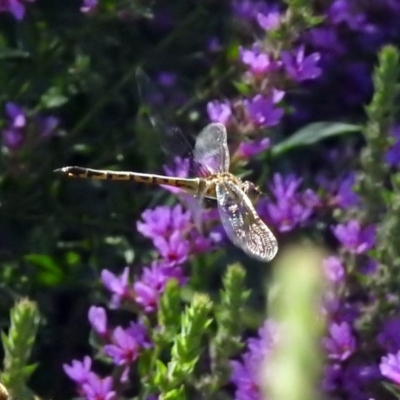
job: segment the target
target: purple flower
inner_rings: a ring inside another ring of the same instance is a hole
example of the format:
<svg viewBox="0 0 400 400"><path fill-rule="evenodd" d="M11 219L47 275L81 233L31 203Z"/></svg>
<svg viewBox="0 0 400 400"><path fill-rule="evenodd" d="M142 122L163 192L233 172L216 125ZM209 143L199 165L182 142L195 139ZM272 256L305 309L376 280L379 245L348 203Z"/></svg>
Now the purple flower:
<svg viewBox="0 0 400 400"><path fill-rule="evenodd" d="M126 330L131 336L135 337L138 342L139 343L141 348L150 348L152 345L147 335L147 330L144 324L139 322L138 323L130 322L129 326Z"/></svg>
<svg viewBox="0 0 400 400"><path fill-rule="evenodd" d="M158 251L165 261L167 261L169 266L172 266L182 264L187 260L190 254L191 247L189 242L183 238L181 233L179 231L175 231L168 239L160 236L154 238L153 242Z"/></svg>
<svg viewBox="0 0 400 400"><path fill-rule="evenodd" d="M355 182L355 173L349 173L346 178L343 179L339 184L338 190L335 199L338 206L345 209L350 208L359 204L360 199L358 195L354 191L353 187Z"/></svg>
<svg viewBox="0 0 400 400"><path fill-rule="evenodd" d="M176 230L181 231L182 234L190 229L191 225L191 212L184 212L181 205L177 205L173 207L163 206L156 207L155 209L149 209L143 212L142 215L143 222L137 222L137 230L144 236L153 239L157 237L168 237Z"/></svg>
<svg viewBox="0 0 400 400"><path fill-rule="evenodd" d="M341 262L337 257L331 256L326 258L323 261L323 265L325 273L326 276L328 280L334 283L339 283L343 281L345 277L345 270Z"/></svg>
<svg viewBox="0 0 400 400"><path fill-rule="evenodd" d="M125 330L121 327L117 327L114 331L112 335L112 344L104 346L104 350L105 354L112 358L113 362L117 365L128 365L132 363L137 359L141 345L138 339L134 334L131 334L135 332L131 330Z"/></svg>
<svg viewBox="0 0 400 400"><path fill-rule="evenodd" d="M207 47L208 51L212 53L215 53L221 51L221 47L222 48L220 39L217 37L212 37L208 40Z"/></svg>
<svg viewBox="0 0 400 400"><path fill-rule="evenodd" d="M0 0L0 12L9 12L18 20L22 20L25 14L25 7L24 3L28 2L32 2L35 0Z"/></svg>
<svg viewBox="0 0 400 400"><path fill-rule="evenodd" d="M48 116L46 117L39 117L37 121L38 129L39 133L41 137L50 137L58 126L59 124L59 119L53 116Z"/></svg>
<svg viewBox="0 0 400 400"><path fill-rule="evenodd" d="M16 103L8 102L5 106L5 111L8 119L6 127L1 131L2 141L3 145L10 150L16 150L21 147L24 143L35 143L29 139L47 138L52 134L59 123L58 119L52 116L37 116L34 118L30 118L30 122L28 125L28 117L26 111ZM35 135L29 135L32 131Z"/></svg>
<svg viewBox="0 0 400 400"><path fill-rule="evenodd" d="M266 14L262 13L258 13L257 16L257 21L260 27L266 31L273 30L274 30L279 27L280 24L282 20L282 15L277 11L272 11Z"/></svg>
<svg viewBox="0 0 400 400"><path fill-rule="evenodd" d="M363 31L367 28L365 16L358 11L354 5L345 0L335 0L330 6L328 11L328 15L331 22L335 25L343 23L347 25L351 30L359 31Z"/></svg>
<svg viewBox="0 0 400 400"><path fill-rule="evenodd" d="M339 224L335 227L332 227L332 230L336 237L345 248L354 254L360 254L365 252L371 249L375 245L376 227L374 226L369 226L362 229L358 221L354 220L350 220L347 224Z"/></svg>
<svg viewBox="0 0 400 400"><path fill-rule="evenodd" d="M262 12L267 13L268 11L268 7L266 3L262 1L258 0L233 0L232 4L233 12L241 19L245 19L250 20L255 18L258 13Z"/></svg>
<svg viewBox="0 0 400 400"><path fill-rule="evenodd" d="M237 155L241 158L247 159L252 157L264 151L270 147L270 139L268 138L262 138L264 139L257 140L250 142L241 142L237 150Z"/></svg>
<svg viewBox="0 0 400 400"><path fill-rule="evenodd" d="M135 281L133 285L135 301L143 307L146 312L152 312L157 309L159 297L163 293L167 281L171 279L176 279L181 285L186 281L182 274L182 270L178 267L168 268L154 262L150 268L144 268L141 278Z"/></svg>
<svg viewBox="0 0 400 400"><path fill-rule="evenodd" d="M355 182L355 175L352 171L345 176L337 179L334 179L321 175L316 178L318 183L326 193L327 197L326 202L329 207L338 207L342 209L348 209L355 206L359 204L360 198L354 191L353 187Z"/></svg>
<svg viewBox="0 0 400 400"><path fill-rule="evenodd" d="M188 242L189 240L191 248L191 252L192 254L196 254L203 253L209 251L214 243L218 243L218 241L219 237L215 237L215 235L211 232L209 235L209 237L205 237L193 230L188 238Z"/></svg>
<svg viewBox="0 0 400 400"><path fill-rule="evenodd" d="M322 387L325 391L332 391L338 389L340 380L342 373L342 369L341 365L337 364L331 364L333 365L328 365L325 367L323 372Z"/></svg>
<svg viewBox="0 0 400 400"><path fill-rule="evenodd" d="M278 92L281 96L279 99L279 95L267 98L261 95L256 95L253 99L249 100L244 100L244 104L250 117L254 123L260 126L264 126L268 127L277 125L280 121L284 114L283 109L279 108L275 108L274 104L281 100L283 96L283 92Z"/></svg>
<svg viewBox="0 0 400 400"><path fill-rule="evenodd" d="M390 133L391 137L394 139L394 143L389 149L386 153L385 158L386 163L390 166L393 167L398 167L400 164L400 125L396 125L391 128Z"/></svg>
<svg viewBox="0 0 400 400"><path fill-rule="evenodd" d="M281 57L284 67L288 75L294 80L298 82L311 79L315 79L321 75L322 71L317 65L317 64L320 59L320 53L313 53L305 57L304 51L304 46L299 47L295 54L288 52L282 52Z"/></svg>
<svg viewBox="0 0 400 400"><path fill-rule="evenodd" d="M111 377L107 377L102 379L92 372L89 376L89 381L82 385L82 391L84 395L86 400L111 400L115 398L116 393L112 389L112 381Z"/></svg>
<svg viewBox="0 0 400 400"><path fill-rule="evenodd" d="M400 385L400 351L396 352L398 353L393 354L389 354L386 356L382 357L379 367L381 374L392 381L398 385Z"/></svg>
<svg viewBox="0 0 400 400"><path fill-rule="evenodd" d="M107 336L107 319L106 310L102 307L91 306L88 313L88 318L91 325L94 331L98 334L103 337Z"/></svg>
<svg viewBox="0 0 400 400"><path fill-rule="evenodd" d="M9 125L11 128L15 128L20 129L26 127L27 120L26 113L22 108L15 103L9 102L8 101L5 106L6 113L9 118Z"/></svg>
<svg viewBox="0 0 400 400"><path fill-rule="evenodd" d="M174 87L177 81L177 77L176 74L169 72L162 72L158 74L157 78L157 82L162 86L168 88Z"/></svg>
<svg viewBox="0 0 400 400"><path fill-rule="evenodd" d="M190 160L187 158L183 158L178 156L174 158L172 166L164 165L163 168L166 175L171 176L185 178L189 177L190 164ZM172 193L176 194L180 193L184 193L182 189L166 185L159 185L162 187Z"/></svg>
<svg viewBox="0 0 400 400"><path fill-rule="evenodd" d="M370 365L364 365L357 361L347 365L342 374L342 379L343 383L341 388L345 394L345 398L358 400L371 399L369 392L373 382L381 384L382 376L380 375L378 367L374 364Z"/></svg>
<svg viewBox="0 0 400 400"><path fill-rule="evenodd" d="M368 259L364 261L360 268L360 273L364 274L365 275L372 275L376 273L377 269L377 263L374 259L368 258Z"/></svg>
<svg viewBox="0 0 400 400"><path fill-rule="evenodd" d="M25 130L27 122L27 119L25 111L15 103L9 102L5 106L5 111L8 118L8 122L6 128L2 132L2 141L5 147L11 150L15 150L19 148L23 143L25 138Z"/></svg>
<svg viewBox="0 0 400 400"><path fill-rule="evenodd" d="M221 101L216 100L208 102L207 107L207 111L209 118L212 122L218 122L228 126L232 116L232 111L230 103L227 101Z"/></svg>
<svg viewBox="0 0 400 400"><path fill-rule="evenodd" d="M72 361L71 365L65 364L63 366L64 372L74 381L78 384L82 385L88 381L91 370L92 361L90 357L84 356L83 362L76 360Z"/></svg>
<svg viewBox="0 0 400 400"><path fill-rule="evenodd" d="M97 8L98 4L98 0L83 0L83 3L80 8L80 11L84 13L88 13L92 12Z"/></svg>
<svg viewBox="0 0 400 400"><path fill-rule="evenodd" d="M301 194L299 190L302 180L292 175L283 178L280 174L274 174L273 179L273 183L269 186L275 200L268 199L262 202L260 212L268 215L268 217L279 230L281 232L289 231L298 225L302 224L308 220L312 214L314 208L318 202L318 197L310 189Z"/></svg>
<svg viewBox="0 0 400 400"><path fill-rule="evenodd" d="M126 267L121 275L117 276L111 272L107 270L103 270L101 273L101 279L104 285L112 294L111 307L116 308L120 305L121 301L126 298L129 298L130 294L129 281L129 269L130 268Z"/></svg>
<svg viewBox="0 0 400 400"><path fill-rule="evenodd" d="M231 361L232 371L231 381L236 385L235 399L240 400L257 400L260 398L259 387L262 381L259 372L263 362L278 340L278 327L273 321L267 320L258 332L259 336L258 338L250 338L248 341L248 351L242 356L241 361Z"/></svg>
<svg viewBox="0 0 400 400"><path fill-rule="evenodd" d="M328 57L332 59L337 56L342 55L345 51L344 47L338 37L338 31L332 27L324 26L319 26L312 29L305 34L307 39L312 45L316 49L323 50L324 59Z"/></svg>
<svg viewBox="0 0 400 400"><path fill-rule="evenodd" d="M251 50L245 49L241 47L239 49L239 54L241 62L246 65L250 68L250 72L256 75L262 75L270 71L276 70L280 64L272 59L271 59L269 55L261 51L258 45L254 44Z"/></svg>
<svg viewBox="0 0 400 400"><path fill-rule="evenodd" d="M389 320L385 322L381 331L377 338L380 345L390 352L395 353L400 350L400 318L396 317Z"/></svg>
<svg viewBox="0 0 400 400"><path fill-rule="evenodd" d="M329 329L330 337L323 339L324 346L328 353L328 357L332 359L343 361L350 357L351 354L355 351L356 343L350 327L348 323L344 322L340 324L333 323Z"/></svg>
<svg viewBox="0 0 400 400"><path fill-rule="evenodd" d="M19 148L23 144L24 138L24 134L20 130L12 129L5 129L1 132L2 138L2 142L4 146L10 150L15 150Z"/></svg>

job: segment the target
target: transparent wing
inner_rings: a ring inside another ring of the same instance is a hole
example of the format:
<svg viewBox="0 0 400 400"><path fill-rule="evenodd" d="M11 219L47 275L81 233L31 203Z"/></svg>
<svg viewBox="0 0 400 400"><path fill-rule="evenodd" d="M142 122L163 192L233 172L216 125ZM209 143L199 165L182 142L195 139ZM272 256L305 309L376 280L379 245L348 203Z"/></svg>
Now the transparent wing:
<svg viewBox="0 0 400 400"><path fill-rule="evenodd" d="M224 182L216 185L217 202L221 220L228 236L234 244L242 249L249 255L262 261L269 261L274 258L278 250L278 244L276 239L272 232L257 214L250 200L241 189L229 181Z"/></svg>
<svg viewBox="0 0 400 400"><path fill-rule="evenodd" d="M143 110L153 127L159 134L158 138L159 144L166 154L176 156L187 157L193 149L193 142L188 136L183 133L181 129L172 122L167 112L167 108L165 104L166 97L166 93L160 89L139 66L136 71L136 78L140 100Z"/></svg>
<svg viewBox="0 0 400 400"><path fill-rule="evenodd" d="M227 144L227 134L225 126L220 123L211 123L202 130L197 137L194 149L194 155L195 161L205 167L208 173L209 174L225 172L229 172L229 164L230 162L228 145Z"/></svg>

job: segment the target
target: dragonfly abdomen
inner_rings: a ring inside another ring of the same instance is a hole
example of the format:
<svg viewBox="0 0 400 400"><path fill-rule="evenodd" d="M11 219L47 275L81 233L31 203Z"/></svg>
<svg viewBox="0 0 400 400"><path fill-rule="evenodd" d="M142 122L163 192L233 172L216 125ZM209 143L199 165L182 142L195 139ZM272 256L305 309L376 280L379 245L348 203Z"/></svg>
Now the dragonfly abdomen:
<svg viewBox="0 0 400 400"><path fill-rule="evenodd" d="M139 173L127 171L121 171L99 170L74 166L68 166L55 170L54 172L74 178L100 180L108 180L131 181L148 184L161 184L180 188L194 194L198 193L199 187L199 179L197 178L192 179L168 177L166 176L151 174Z"/></svg>

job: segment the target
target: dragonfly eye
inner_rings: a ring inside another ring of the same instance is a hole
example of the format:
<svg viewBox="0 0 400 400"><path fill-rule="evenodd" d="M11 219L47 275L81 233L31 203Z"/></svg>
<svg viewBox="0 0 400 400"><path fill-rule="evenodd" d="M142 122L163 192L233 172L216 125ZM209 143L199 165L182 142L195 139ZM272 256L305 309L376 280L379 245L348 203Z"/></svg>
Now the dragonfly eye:
<svg viewBox="0 0 400 400"><path fill-rule="evenodd" d="M242 185L242 189L247 196L249 197L252 202L253 203L257 202L262 192L261 191L259 187L248 181L244 181Z"/></svg>

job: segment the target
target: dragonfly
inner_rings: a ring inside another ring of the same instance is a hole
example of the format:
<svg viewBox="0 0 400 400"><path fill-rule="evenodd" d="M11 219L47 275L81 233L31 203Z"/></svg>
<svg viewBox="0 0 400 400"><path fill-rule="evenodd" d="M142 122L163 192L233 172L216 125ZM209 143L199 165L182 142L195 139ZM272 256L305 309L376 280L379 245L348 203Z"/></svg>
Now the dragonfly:
<svg viewBox="0 0 400 400"><path fill-rule="evenodd" d="M232 242L250 256L264 262L270 261L276 256L278 249L278 242L271 230L262 220L256 211L253 203L261 193L260 188L251 182L243 180L229 172L230 158L227 140L227 129L222 123L210 123L200 132L196 139L193 154L195 163L201 167L201 176L194 178L185 178L126 171L101 170L74 166L67 166L53 171L71 178L76 178L100 180L130 181L147 184L165 185L178 188L189 194L197 197L200 204L204 198L216 200L221 221L228 236Z"/></svg>

